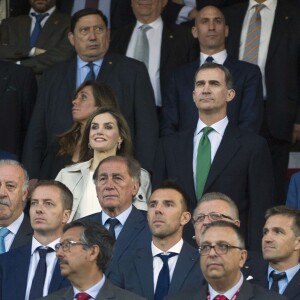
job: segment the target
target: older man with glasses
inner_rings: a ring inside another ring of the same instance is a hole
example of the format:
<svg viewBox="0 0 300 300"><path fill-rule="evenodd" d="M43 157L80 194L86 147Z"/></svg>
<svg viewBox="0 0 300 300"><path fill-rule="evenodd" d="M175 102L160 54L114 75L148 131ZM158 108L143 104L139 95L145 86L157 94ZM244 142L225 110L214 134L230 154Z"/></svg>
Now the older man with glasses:
<svg viewBox="0 0 300 300"><path fill-rule="evenodd" d="M197 287L189 290L183 291L172 298L172 300L187 299L227 300L232 299L240 300L249 299L255 300L264 299L272 299L274 300L287 299L271 291L266 290L259 286L249 283L242 274L241 269L245 262L247 257L247 252L245 249L245 242L241 232L240 228L231 222L221 221L215 221L205 227L199 241L200 261L200 266L207 283L204 287ZM167 297L166 299L171 299Z"/></svg>

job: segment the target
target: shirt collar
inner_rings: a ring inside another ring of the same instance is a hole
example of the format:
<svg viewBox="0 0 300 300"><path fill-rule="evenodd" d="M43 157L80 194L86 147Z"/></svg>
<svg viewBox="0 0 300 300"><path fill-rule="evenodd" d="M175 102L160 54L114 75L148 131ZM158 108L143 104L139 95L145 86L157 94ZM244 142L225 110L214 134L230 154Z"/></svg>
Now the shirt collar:
<svg viewBox="0 0 300 300"><path fill-rule="evenodd" d="M128 217L132 210L132 206L131 204L129 208L128 208L120 214L119 215L115 217L120 222L123 227ZM102 224L105 225L106 221L111 218L110 216L103 211L102 212Z"/></svg>
<svg viewBox="0 0 300 300"><path fill-rule="evenodd" d="M86 66L88 62L84 61L77 55L77 63L78 69L79 69ZM92 62L99 67L101 67L102 61L103 63L103 58L99 59Z"/></svg>
<svg viewBox="0 0 300 300"><path fill-rule="evenodd" d="M244 279L244 278L241 272L240 274L240 278L236 285L235 285L230 289L223 294L221 294L227 297L227 299L232 299L232 298L237 291L239 290L243 283ZM214 299L217 295L221 295L220 294L220 293L214 290L211 286L212 285L208 285L210 295L210 299Z"/></svg>
<svg viewBox="0 0 300 300"><path fill-rule="evenodd" d="M272 11L275 11L277 4L277 0L266 0L266 1L261 4L264 4L266 7L267 8ZM248 11L252 10L255 5L260 4L258 3L254 0L249 0Z"/></svg>
<svg viewBox="0 0 300 300"><path fill-rule="evenodd" d="M43 14L48 13L50 17L55 10L56 8L56 6L53 7L49 9L49 10L42 13ZM29 12L29 16L32 17L31 14L32 13L41 14L37 12L32 8L31 8Z"/></svg>
<svg viewBox="0 0 300 300"><path fill-rule="evenodd" d="M222 136L223 136L226 128L228 124L228 118L226 115L223 119L209 126L210 127L214 129L214 131L215 131ZM207 126L207 125L201 121L200 117L198 120L197 126L195 132L195 136L199 134L205 126L206 128Z"/></svg>
<svg viewBox="0 0 300 300"><path fill-rule="evenodd" d="M200 61L201 65L205 62L208 56L214 57L213 58L215 63L223 65L227 57L227 51L226 49L222 50L222 51L212 55L208 55L202 52L200 52Z"/></svg>
<svg viewBox="0 0 300 300"><path fill-rule="evenodd" d="M37 248L42 247L48 247L54 250L55 252L55 245L60 242L60 238L58 238L50 243L46 245L41 244L33 235L32 242L31 250L31 254L32 256L34 252L35 252Z"/></svg>
<svg viewBox="0 0 300 300"><path fill-rule="evenodd" d="M165 253L165 254L168 253L172 252L175 253L180 254L183 245L183 241L182 237L179 241L168 250L164 252L156 246L154 244L152 240L151 244L151 248L153 257L157 256L158 254Z"/></svg>
<svg viewBox="0 0 300 300"><path fill-rule="evenodd" d="M162 18L160 17L158 18L154 21L148 24L146 24L152 27L152 28L157 29L163 24ZM141 27L142 25L146 25L144 24L137 20L135 28L136 28L136 29Z"/></svg>
<svg viewBox="0 0 300 300"><path fill-rule="evenodd" d="M10 232L14 234L15 235L16 235L24 219L24 213L22 212L21 214L13 223L6 227L6 228L10 230Z"/></svg>
<svg viewBox="0 0 300 300"><path fill-rule="evenodd" d="M96 298L104 284L106 279L104 273L101 279L101 280L94 285L88 289L84 291L85 292L90 295L93 299L97 299ZM73 286L74 296L81 292L83 292L79 290L74 287Z"/></svg>
<svg viewBox="0 0 300 300"><path fill-rule="evenodd" d="M274 269L269 265L268 270L268 280L269 282L270 275L272 271L276 271L274 272L277 273L285 272L287 277L288 282L290 282L294 276L299 270L300 268L300 264L297 264L297 265L293 267L286 270L280 272Z"/></svg>

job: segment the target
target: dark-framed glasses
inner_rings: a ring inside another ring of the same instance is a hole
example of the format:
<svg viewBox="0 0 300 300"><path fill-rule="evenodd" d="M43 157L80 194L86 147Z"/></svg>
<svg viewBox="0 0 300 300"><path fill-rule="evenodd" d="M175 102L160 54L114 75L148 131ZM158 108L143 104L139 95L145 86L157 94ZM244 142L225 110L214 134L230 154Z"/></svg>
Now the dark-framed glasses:
<svg viewBox="0 0 300 300"><path fill-rule="evenodd" d="M200 214L196 216L196 217L192 219L192 223L194 224L199 223L203 223L206 217L208 217L209 220L213 222L214 221L218 221L224 219L228 219L232 221L234 221L234 219L226 215L219 213L215 212L211 212L207 214Z"/></svg>
<svg viewBox="0 0 300 300"><path fill-rule="evenodd" d="M236 246L231 245L226 243L218 243L214 245L204 244L199 247L199 252L201 256L204 256L209 255L210 251L211 253L211 249L214 249L215 253L219 255L223 255L227 254L230 249L235 249L244 250L243 248Z"/></svg>
<svg viewBox="0 0 300 300"><path fill-rule="evenodd" d="M71 240L65 240L65 241L58 243L55 245L55 250L58 251L60 247L63 251L69 251L71 247L71 246L80 245L87 246L87 244L82 242L78 242Z"/></svg>

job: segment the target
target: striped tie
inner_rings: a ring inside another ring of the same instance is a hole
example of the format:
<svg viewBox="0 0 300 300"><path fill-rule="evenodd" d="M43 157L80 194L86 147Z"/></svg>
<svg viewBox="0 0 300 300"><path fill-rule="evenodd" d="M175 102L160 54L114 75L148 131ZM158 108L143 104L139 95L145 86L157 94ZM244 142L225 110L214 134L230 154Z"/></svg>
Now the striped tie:
<svg viewBox="0 0 300 300"><path fill-rule="evenodd" d="M261 18L260 11L266 6L263 4L259 4L254 6L255 8L255 12L251 18L249 24L246 40L245 48L243 58L243 60L254 64L257 64L258 58L258 53L260 40L261 28Z"/></svg>

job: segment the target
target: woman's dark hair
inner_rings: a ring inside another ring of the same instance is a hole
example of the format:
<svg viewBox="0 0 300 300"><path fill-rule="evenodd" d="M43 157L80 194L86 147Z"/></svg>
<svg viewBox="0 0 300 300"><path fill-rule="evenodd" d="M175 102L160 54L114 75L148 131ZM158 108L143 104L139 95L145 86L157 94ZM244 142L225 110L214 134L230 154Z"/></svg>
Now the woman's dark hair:
<svg viewBox="0 0 300 300"><path fill-rule="evenodd" d="M119 111L112 108L107 107L103 107L96 110L89 118L86 125L83 135L80 149L80 153L79 162L83 162L88 160L93 157L93 150L88 148L89 140L89 135L92 121L96 116L101 114L108 113L116 120L120 136L123 140L120 147L117 151L116 155L125 156L133 156L133 148L130 131L129 127L124 117Z"/></svg>

